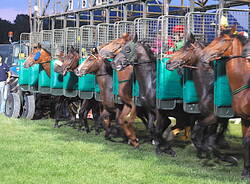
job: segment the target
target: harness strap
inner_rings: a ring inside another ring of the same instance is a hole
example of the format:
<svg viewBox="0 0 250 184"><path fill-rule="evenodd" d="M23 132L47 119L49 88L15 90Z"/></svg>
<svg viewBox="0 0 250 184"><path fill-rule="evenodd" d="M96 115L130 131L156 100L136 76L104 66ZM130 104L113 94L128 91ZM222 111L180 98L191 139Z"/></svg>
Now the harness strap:
<svg viewBox="0 0 250 184"><path fill-rule="evenodd" d="M49 60L47 61L45 61L37 64L44 64L52 62Z"/></svg>
<svg viewBox="0 0 250 184"><path fill-rule="evenodd" d="M150 61L140 62L134 63L136 62L132 63L134 62L130 62L131 65L140 65L150 63L156 62L154 61L148 60Z"/></svg>
<svg viewBox="0 0 250 184"><path fill-rule="evenodd" d="M129 78L128 80L124 80L118 81L119 84L124 83L129 81Z"/></svg>
<svg viewBox="0 0 250 184"><path fill-rule="evenodd" d="M235 95L246 89L250 88L250 84L245 84L247 85L244 85L237 89L232 92L232 95Z"/></svg>

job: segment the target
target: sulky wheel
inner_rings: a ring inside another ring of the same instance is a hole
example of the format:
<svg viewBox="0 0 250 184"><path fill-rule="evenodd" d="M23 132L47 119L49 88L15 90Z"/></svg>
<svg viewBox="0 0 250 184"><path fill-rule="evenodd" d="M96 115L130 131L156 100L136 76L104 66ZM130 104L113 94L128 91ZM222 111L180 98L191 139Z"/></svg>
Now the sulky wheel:
<svg viewBox="0 0 250 184"><path fill-rule="evenodd" d="M24 95L23 100L23 105L21 117L24 118L29 119L33 119L33 118L35 114L35 96L33 95Z"/></svg>
<svg viewBox="0 0 250 184"><path fill-rule="evenodd" d="M18 93L9 93L8 97L7 97L5 109L5 114L7 117L18 118L20 114L21 106L21 101Z"/></svg>

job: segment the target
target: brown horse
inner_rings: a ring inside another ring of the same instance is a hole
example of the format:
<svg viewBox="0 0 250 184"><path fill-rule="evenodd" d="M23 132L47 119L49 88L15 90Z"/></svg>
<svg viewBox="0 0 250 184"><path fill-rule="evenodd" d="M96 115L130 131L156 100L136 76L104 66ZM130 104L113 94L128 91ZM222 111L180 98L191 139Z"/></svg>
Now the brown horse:
<svg viewBox="0 0 250 184"><path fill-rule="evenodd" d="M55 72L62 74L63 76L68 72L73 72L78 66L80 57L78 51L73 47L72 46L69 50L68 54L66 55L62 52L61 51L58 57L59 60L56 61L55 66Z"/></svg>
<svg viewBox="0 0 250 184"><path fill-rule="evenodd" d="M97 49L93 50L93 53L86 59L84 63L79 66L75 71L76 75L80 76L87 73L94 72L97 77L97 82L99 83L101 94L102 102L104 106L104 109L102 113L102 116L104 120L104 124L106 131L106 137L109 133L108 127L110 126L110 117L109 119L110 112L114 112L118 107L114 104L114 100L112 95L112 76L113 72L109 62L105 58L111 58L115 56L127 42L131 39L128 34L124 34L122 37L112 41L111 42L100 47L99 53ZM127 71L122 72L118 73L119 87L119 95L121 99L125 105L118 109L122 109L118 116L117 120L123 129L126 135L129 139L131 144L135 147L139 146L132 124L134 122L136 115L136 107L132 99L132 77L133 69L128 67Z"/></svg>
<svg viewBox="0 0 250 184"><path fill-rule="evenodd" d="M201 59L204 64L209 65L211 61L218 59L222 59L222 61L226 62L226 71L228 78L233 97L232 102L232 106L235 114L242 118L243 141L244 149L244 169L242 175L246 177L250 177L250 64L247 59L242 57L243 48L247 41L245 37L235 34L236 26L231 29L223 31L219 37L215 39L206 47L205 47L201 53Z"/></svg>
<svg viewBox="0 0 250 184"><path fill-rule="evenodd" d="M222 160L234 163L236 163L233 157L225 157L225 155L220 154L214 145L218 145L221 146L221 144L225 145L224 135L223 135L228 123L228 118L219 118L214 115L214 96L213 92L214 90L213 83L215 75L212 69L205 66L200 60L200 54L205 46L194 39L193 35L190 35L184 47L178 51L173 54L171 58L167 64L167 69L172 70L177 68L181 68L181 69L185 67L193 69L192 72L193 78L199 99L199 107L201 114L198 124L194 126L192 133L192 140L198 151L198 153L206 150L210 150L214 151L215 155L220 157ZM219 125L223 126L219 130L217 133L217 126Z"/></svg>
<svg viewBox="0 0 250 184"><path fill-rule="evenodd" d="M35 64L41 64L44 69L49 77L50 77L50 65L51 57L51 53L49 53L46 49L42 48L40 44L39 44L33 48L32 52L28 57L25 62L24 65L25 68L28 68L34 65ZM40 52L40 56L38 60L36 60L34 59L35 55L39 52Z"/></svg>
<svg viewBox="0 0 250 184"><path fill-rule="evenodd" d="M242 54L245 58L246 56L246 60L247 58L250 62L250 42L248 42L243 48L243 54Z"/></svg>

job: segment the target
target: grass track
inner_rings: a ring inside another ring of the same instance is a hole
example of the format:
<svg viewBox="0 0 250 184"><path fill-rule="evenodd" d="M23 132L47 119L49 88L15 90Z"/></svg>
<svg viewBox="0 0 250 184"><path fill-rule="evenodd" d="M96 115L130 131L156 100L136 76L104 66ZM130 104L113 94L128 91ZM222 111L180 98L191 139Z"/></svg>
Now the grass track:
<svg viewBox="0 0 250 184"><path fill-rule="evenodd" d="M153 150L153 146L149 144L143 144L139 150L135 150L126 144L117 143L105 141L103 136L95 136L93 132L89 134L79 132L69 127L63 127L59 129L52 128L53 120L44 120L32 121L16 119L9 119L0 115L0 184L35 183L56 183L60 184L64 183L95 184L159 184L221 184L250 183L250 181L243 180L240 176L242 168L242 161L241 159L238 167L229 167L222 164L215 164L211 161L213 166L209 167L204 166L205 160L200 160L196 158L196 153L192 145L188 145L185 149L181 148L174 148L179 156L172 158L166 155L160 156L156 156ZM238 152L241 148L240 130L239 125L231 125L228 137L232 143L234 151Z"/></svg>

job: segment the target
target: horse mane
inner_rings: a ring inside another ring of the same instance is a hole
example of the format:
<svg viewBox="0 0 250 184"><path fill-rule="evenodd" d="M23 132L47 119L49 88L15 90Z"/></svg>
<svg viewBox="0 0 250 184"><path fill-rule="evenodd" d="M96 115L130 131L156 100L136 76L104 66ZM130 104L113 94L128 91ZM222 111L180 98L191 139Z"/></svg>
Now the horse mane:
<svg viewBox="0 0 250 184"><path fill-rule="evenodd" d="M43 48L42 49L49 54L50 57L51 55L51 51L50 53L47 49Z"/></svg>
<svg viewBox="0 0 250 184"><path fill-rule="evenodd" d="M221 36L222 36L226 34L231 36L229 37L236 38L241 42L243 46L247 44L248 42L248 38L240 34L231 34L231 29L226 29L221 32Z"/></svg>
<svg viewBox="0 0 250 184"><path fill-rule="evenodd" d="M143 47L146 51L150 59L150 60L155 61L156 59L153 52L152 51L148 43L146 42L149 40L144 39L138 42L143 46Z"/></svg>

